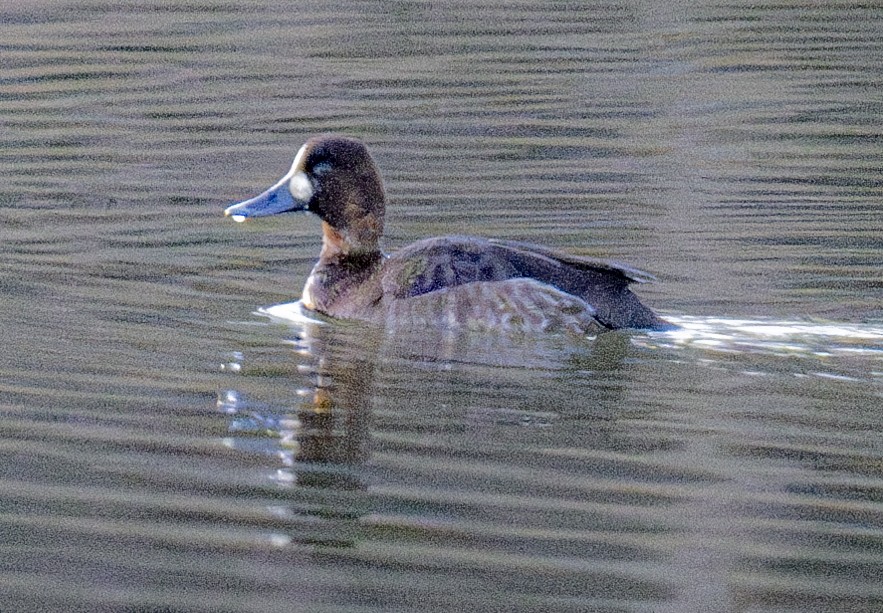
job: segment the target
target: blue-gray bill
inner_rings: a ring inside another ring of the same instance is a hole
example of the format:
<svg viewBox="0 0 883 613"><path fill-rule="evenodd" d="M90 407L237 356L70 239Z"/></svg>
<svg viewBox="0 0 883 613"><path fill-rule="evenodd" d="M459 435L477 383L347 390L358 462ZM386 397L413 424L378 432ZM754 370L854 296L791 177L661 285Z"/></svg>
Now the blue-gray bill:
<svg viewBox="0 0 883 613"><path fill-rule="evenodd" d="M306 211L308 201L295 199L289 187L290 175L286 175L283 179L256 197L231 206L225 209L225 215L231 217L236 221L243 221L248 218L267 216L294 211Z"/></svg>

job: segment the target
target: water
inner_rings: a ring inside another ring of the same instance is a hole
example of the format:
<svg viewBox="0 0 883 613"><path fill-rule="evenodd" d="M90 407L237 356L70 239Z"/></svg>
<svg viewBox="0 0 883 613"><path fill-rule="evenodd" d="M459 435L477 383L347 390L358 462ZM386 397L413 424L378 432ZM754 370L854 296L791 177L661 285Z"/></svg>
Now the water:
<svg viewBox="0 0 883 613"><path fill-rule="evenodd" d="M883 14L873 4L483 3L317 3L6 2L0 44L0 298L5 323L0 329L0 591L3 611L880 611L883 604L883 442L878 431L883 397L882 184ZM295 299L318 251L319 223L310 217L288 216L237 224L220 216L224 206L258 193L284 173L305 137L327 131L347 132L367 141L385 177L389 197L386 245L390 250L435 233L470 233L536 242L583 255L615 258L655 274L661 281L636 289L643 299L682 327L665 333L616 332L593 339L397 336L353 324L281 323L256 310Z"/></svg>

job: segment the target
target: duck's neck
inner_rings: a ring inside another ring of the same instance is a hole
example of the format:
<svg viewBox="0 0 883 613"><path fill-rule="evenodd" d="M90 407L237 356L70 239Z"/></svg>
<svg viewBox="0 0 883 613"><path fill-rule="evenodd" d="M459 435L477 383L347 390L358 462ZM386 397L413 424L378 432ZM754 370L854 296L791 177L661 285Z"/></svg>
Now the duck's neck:
<svg viewBox="0 0 883 613"><path fill-rule="evenodd" d="M323 222L323 245L319 260L314 267L305 285L302 298L303 304L309 308L334 316L347 316L340 310L362 302L370 303L375 300L375 289L370 281L379 268L384 257L379 248L376 240L367 243L361 242L356 245L345 235Z"/></svg>
<svg viewBox="0 0 883 613"><path fill-rule="evenodd" d="M373 232L363 232L339 231L323 220L323 242L320 254L320 261L331 262L343 259L371 254L380 253L377 234Z"/></svg>

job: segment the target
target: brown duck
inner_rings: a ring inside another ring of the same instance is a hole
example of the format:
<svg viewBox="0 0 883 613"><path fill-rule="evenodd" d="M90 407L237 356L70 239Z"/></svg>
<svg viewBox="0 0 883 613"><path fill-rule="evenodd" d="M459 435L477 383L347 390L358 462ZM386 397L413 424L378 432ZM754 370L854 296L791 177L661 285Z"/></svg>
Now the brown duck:
<svg viewBox="0 0 883 613"><path fill-rule="evenodd" d="M363 142L335 135L310 138L300 149L288 174L259 196L227 208L224 213L238 221L292 211L310 211L322 219L323 241L319 259L306 282L301 300L305 307L332 317L362 320L389 327L395 326L493 329L530 332L561 331L583 334L618 328L666 328L671 326L639 301L628 287L631 282L645 282L653 277L618 263L575 256L529 243L464 236L449 236L424 239L387 256L380 250L379 241L384 230L385 198L381 176Z"/></svg>

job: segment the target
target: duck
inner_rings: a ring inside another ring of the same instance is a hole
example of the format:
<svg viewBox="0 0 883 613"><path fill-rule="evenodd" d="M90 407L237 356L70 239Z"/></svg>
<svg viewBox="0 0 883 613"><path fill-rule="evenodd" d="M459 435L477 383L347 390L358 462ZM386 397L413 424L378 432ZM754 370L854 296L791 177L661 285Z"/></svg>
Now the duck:
<svg viewBox="0 0 883 613"><path fill-rule="evenodd" d="M334 319L357 320L386 327L477 329L535 333L569 333L587 336L614 329L667 329L671 325L642 303L629 286L654 280L652 275L613 261L578 256L532 243L462 235L426 238L387 255L379 247L384 228L386 197L380 171L364 143L356 138L333 134L310 137L296 153L290 171L260 195L225 208L225 215L236 221L291 212L310 212L322 221L322 242L319 258L305 282L300 303L306 309Z"/></svg>

